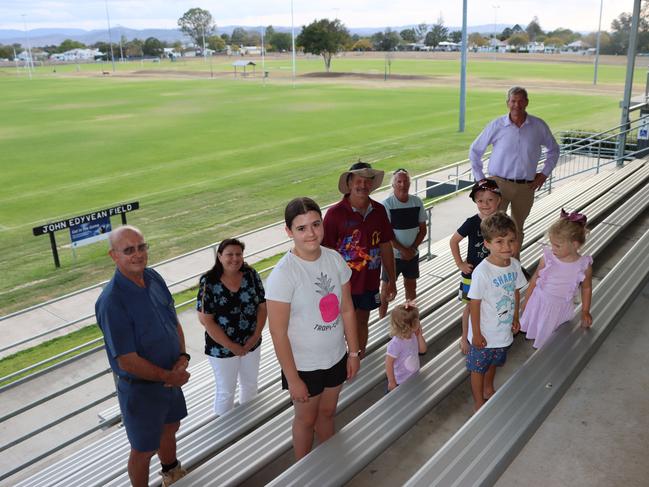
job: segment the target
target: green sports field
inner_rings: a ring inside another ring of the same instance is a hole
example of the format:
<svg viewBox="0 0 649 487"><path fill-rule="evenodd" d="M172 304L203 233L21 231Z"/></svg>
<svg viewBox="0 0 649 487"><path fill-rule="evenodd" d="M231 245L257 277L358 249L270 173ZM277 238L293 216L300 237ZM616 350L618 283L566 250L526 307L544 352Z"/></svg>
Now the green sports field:
<svg viewBox="0 0 649 487"><path fill-rule="evenodd" d="M141 209L129 215L129 221L143 229L152 246L151 258L154 262L279 219L284 203L293 196L310 195L323 204L337 200L336 183L339 173L360 156L384 170L404 166L418 172L466 158L469 144L487 121L505 112L504 92L494 81L508 82L513 63L484 61L471 71L466 133L457 133L458 90L454 87L434 83L434 76L457 77L457 61L393 60L392 73L431 76L431 83L334 82L300 81L293 88L288 81L275 81L271 70L286 71L287 61L268 61L272 81L165 77L164 70L206 70L201 60L193 63L165 63L145 65L147 71L159 69L161 76L138 76L139 63L119 66L117 77L95 75L96 65L77 67L40 68L31 82L14 69L0 69L0 149L2 169L0 204L0 314L91 284L109 276L112 266L105 254L105 242L79 248L74 261L66 231L57 232L62 268L54 270L47 236L32 237L32 226L133 200L140 201ZM515 82L549 83L533 92L529 111L546 119L554 130L607 128L617 124L625 67L608 65L599 75L609 91L588 93L574 87L590 82L593 69L585 65L535 63L518 72ZM383 70L384 60L376 59L359 62L349 57L334 61L334 70L371 73ZM322 71L320 59L301 62L300 72ZM214 62L211 69L231 70L228 62ZM553 88L564 80L572 90Z"/></svg>

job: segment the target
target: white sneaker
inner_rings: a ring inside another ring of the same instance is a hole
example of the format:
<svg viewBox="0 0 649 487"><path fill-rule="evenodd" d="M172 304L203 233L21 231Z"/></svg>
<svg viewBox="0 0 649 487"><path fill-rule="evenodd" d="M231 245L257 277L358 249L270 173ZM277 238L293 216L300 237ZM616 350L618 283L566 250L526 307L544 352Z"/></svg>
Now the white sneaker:
<svg viewBox="0 0 649 487"><path fill-rule="evenodd" d="M178 465L172 469L166 472L160 472L162 479L162 487L168 487L183 477L187 474L186 470L182 468L182 467L179 461Z"/></svg>

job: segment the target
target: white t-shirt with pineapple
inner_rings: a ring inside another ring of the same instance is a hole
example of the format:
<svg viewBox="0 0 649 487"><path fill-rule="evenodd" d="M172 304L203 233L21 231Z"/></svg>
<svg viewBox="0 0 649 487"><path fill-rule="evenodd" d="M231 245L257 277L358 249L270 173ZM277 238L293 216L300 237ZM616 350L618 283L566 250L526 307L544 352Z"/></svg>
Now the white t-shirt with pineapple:
<svg viewBox="0 0 649 487"><path fill-rule="evenodd" d="M341 314L341 286L350 280L352 272L344 260L336 251L321 246L321 256L315 261L305 261L289 251L283 256L269 276L266 285L266 300L290 303L290 312L288 335L297 369L301 371L328 369L340 361L346 351L343 322Z"/></svg>

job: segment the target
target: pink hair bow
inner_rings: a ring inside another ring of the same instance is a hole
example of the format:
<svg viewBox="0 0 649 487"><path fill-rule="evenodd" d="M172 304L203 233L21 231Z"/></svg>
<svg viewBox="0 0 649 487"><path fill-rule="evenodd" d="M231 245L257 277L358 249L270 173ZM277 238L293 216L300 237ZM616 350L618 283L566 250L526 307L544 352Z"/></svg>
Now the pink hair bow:
<svg viewBox="0 0 649 487"><path fill-rule="evenodd" d="M581 225L585 227L587 223L587 219L586 215L576 212L567 213L562 207L560 217L561 219L570 221Z"/></svg>

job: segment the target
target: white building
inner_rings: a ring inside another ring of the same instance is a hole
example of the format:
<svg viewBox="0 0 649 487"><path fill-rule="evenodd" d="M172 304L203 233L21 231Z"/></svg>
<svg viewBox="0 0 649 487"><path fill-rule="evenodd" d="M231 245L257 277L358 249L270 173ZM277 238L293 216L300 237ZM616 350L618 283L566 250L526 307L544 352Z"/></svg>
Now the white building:
<svg viewBox="0 0 649 487"><path fill-rule="evenodd" d="M461 45L462 44L453 42L447 41L441 41L436 48L436 50L441 51L448 51L446 52L455 51L460 51L461 49Z"/></svg>
<svg viewBox="0 0 649 487"><path fill-rule="evenodd" d="M529 42L526 47L528 52L531 53L543 53L545 49L544 43L542 42Z"/></svg>
<svg viewBox="0 0 649 487"><path fill-rule="evenodd" d="M105 55L97 49L83 49L77 48L61 53L56 53L51 55L50 59L58 61L71 61L90 60L94 60Z"/></svg>

